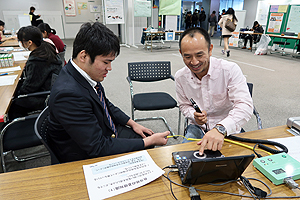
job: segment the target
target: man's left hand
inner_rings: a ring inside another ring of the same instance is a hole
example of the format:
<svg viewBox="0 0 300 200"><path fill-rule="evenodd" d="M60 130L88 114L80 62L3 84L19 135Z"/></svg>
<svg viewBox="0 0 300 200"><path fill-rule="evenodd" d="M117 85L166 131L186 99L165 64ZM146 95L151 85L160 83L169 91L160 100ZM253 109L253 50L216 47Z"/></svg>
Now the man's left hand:
<svg viewBox="0 0 300 200"><path fill-rule="evenodd" d="M197 145L200 145L199 154L202 155L205 149L216 151L217 150L221 150L222 147L224 142L224 136L214 128L206 133L202 139L202 140L197 143Z"/></svg>
<svg viewBox="0 0 300 200"><path fill-rule="evenodd" d="M136 133L142 136L142 138L145 138L146 137L144 133L145 133L151 136L151 135L155 133L152 130L145 127L137 123L131 119L127 122L127 125L131 126L135 133Z"/></svg>

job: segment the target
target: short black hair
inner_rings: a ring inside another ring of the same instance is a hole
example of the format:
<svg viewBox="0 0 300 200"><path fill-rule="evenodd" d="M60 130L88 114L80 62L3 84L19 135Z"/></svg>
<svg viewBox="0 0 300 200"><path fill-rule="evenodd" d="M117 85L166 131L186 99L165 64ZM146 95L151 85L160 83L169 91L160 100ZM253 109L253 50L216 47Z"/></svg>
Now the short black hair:
<svg viewBox="0 0 300 200"><path fill-rule="evenodd" d="M193 28L186 29L181 35L179 42L179 47L181 50L181 42L183 38L187 35L193 38L195 34L195 33L199 33L204 36L205 40L207 43L208 49L210 49L211 41L210 37L207 31L204 29L200 27L191 27Z"/></svg>
<svg viewBox="0 0 300 200"><path fill-rule="evenodd" d="M94 61L96 56L99 55L105 56L109 55L113 53L116 56L118 56L120 52L120 43L118 37L108 28L104 25L102 23L98 22L90 23L92 22L87 22L82 25L78 33L77 34L73 43L73 49L72 58L76 58L79 53L83 50L85 50L88 55L89 55L93 64Z"/></svg>
<svg viewBox="0 0 300 200"><path fill-rule="evenodd" d="M4 26L5 25L5 21L4 23L1 19L0 22L0 26Z"/></svg>
<svg viewBox="0 0 300 200"><path fill-rule="evenodd" d="M21 27L18 32L17 35L18 40L22 42L31 40L34 43L39 47L41 44L43 40L43 37L41 32L37 27L33 26L27 26L25 27Z"/></svg>
<svg viewBox="0 0 300 200"><path fill-rule="evenodd" d="M30 12L32 10L36 10L35 7L31 6L30 8Z"/></svg>

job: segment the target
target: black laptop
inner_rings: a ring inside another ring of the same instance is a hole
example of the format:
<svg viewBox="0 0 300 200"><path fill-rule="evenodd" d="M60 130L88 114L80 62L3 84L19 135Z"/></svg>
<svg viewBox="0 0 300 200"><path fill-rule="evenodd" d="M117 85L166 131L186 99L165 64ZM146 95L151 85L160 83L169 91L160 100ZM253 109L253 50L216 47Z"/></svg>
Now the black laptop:
<svg viewBox="0 0 300 200"><path fill-rule="evenodd" d="M175 162L178 168L179 175L183 184L196 184L216 182L232 180L238 179L248 166L254 158L254 154L249 155L237 156L226 157L222 155L220 151L205 150L202 156L199 155L199 150L195 151L187 151L173 152L172 155Z"/></svg>

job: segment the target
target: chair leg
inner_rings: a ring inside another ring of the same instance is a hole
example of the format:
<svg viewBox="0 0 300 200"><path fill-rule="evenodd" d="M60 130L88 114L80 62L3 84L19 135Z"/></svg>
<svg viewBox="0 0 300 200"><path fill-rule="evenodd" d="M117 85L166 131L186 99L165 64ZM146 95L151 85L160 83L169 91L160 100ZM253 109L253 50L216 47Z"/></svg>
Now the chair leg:
<svg viewBox="0 0 300 200"><path fill-rule="evenodd" d="M137 122L138 121L155 120L162 120L172 135L175 136L175 135L171 128L168 124L165 118L163 117L153 117L149 118L138 118L133 120Z"/></svg>
<svg viewBox="0 0 300 200"><path fill-rule="evenodd" d="M1 161L2 167L4 174L6 172L5 161L5 156L10 152L5 152L1 151Z"/></svg>
<svg viewBox="0 0 300 200"><path fill-rule="evenodd" d="M181 112L179 108L179 112L178 123L178 135L180 135L180 131L181 119Z"/></svg>

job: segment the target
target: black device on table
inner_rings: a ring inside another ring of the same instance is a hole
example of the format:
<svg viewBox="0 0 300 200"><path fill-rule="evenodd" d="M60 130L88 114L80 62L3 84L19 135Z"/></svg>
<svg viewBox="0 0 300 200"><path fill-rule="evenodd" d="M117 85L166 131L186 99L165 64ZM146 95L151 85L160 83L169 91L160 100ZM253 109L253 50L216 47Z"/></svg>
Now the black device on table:
<svg viewBox="0 0 300 200"><path fill-rule="evenodd" d="M235 179L239 178L244 171L254 158L254 154L248 155L238 156L224 157L220 151L205 150L202 156L199 155L199 150L195 151L187 151L173 152L172 155L175 162L178 168L179 175L183 184L194 184L207 183L219 181L235 180Z"/></svg>

